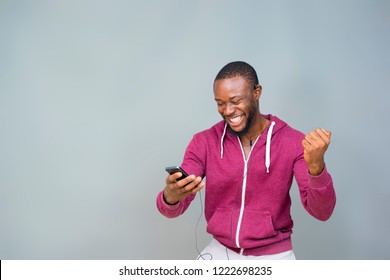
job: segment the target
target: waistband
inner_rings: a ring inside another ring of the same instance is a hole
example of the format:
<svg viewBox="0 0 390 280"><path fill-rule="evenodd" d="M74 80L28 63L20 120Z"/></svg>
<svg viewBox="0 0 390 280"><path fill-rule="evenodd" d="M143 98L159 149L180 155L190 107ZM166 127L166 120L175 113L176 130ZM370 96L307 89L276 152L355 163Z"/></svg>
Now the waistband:
<svg viewBox="0 0 390 280"><path fill-rule="evenodd" d="M292 250L292 241L290 237L283 240L270 244L258 247L250 248L244 248L242 254L243 255L248 256L250 255L257 256L275 254L284 252L290 250ZM220 243L229 249L239 254L241 254L240 253L242 249L240 248L236 248L227 246L222 243Z"/></svg>

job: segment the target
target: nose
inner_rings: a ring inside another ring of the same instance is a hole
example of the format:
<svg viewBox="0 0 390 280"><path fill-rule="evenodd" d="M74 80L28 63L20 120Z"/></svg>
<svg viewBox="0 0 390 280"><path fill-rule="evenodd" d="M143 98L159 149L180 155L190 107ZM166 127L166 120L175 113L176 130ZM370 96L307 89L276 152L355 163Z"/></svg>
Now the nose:
<svg viewBox="0 0 390 280"><path fill-rule="evenodd" d="M225 112L223 112L225 116L229 116L229 115L233 114L233 113L235 109L234 105L230 103L227 103L225 106L224 111Z"/></svg>

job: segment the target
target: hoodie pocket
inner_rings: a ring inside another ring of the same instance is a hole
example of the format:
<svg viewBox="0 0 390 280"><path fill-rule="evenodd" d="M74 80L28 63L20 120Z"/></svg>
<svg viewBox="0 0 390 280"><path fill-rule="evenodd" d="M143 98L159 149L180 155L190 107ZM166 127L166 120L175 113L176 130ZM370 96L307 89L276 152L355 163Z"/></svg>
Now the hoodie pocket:
<svg viewBox="0 0 390 280"><path fill-rule="evenodd" d="M277 235L273 225L272 216L270 212L266 210L261 210L245 209L239 231L240 248L249 248L264 245L270 243L269 239ZM207 232L213 235L218 240L224 244L234 247L238 247L236 243L235 244L239 215L239 209L217 209L216 211L209 221L207 227Z"/></svg>
<svg viewBox="0 0 390 280"><path fill-rule="evenodd" d="M257 242L277 235L276 231L275 231L273 223L272 216L270 212L266 210L258 210L246 209L244 212L241 226L240 231L240 244L245 247L250 246L253 242Z"/></svg>
<svg viewBox="0 0 390 280"><path fill-rule="evenodd" d="M232 209L222 209L218 208L214 213L207 225L207 232L214 236L219 241L230 246L235 246L234 240L235 240L236 229L238 217L238 210Z"/></svg>

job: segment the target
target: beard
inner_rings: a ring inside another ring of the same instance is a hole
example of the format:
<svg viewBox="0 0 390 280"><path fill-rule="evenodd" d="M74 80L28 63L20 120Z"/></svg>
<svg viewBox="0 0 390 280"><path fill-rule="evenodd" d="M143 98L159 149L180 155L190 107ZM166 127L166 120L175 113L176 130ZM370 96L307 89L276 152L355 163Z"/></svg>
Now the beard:
<svg viewBox="0 0 390 280"><path fill-rule="evenodd" d="M252 103L250 107L247 116L247 120L245 126L242 130L238 131L234 131L228 124L228 130L230 133L239 137L244 136L248 133L252 126L254 118L257 112L257 108L255 103Z"/></svg>

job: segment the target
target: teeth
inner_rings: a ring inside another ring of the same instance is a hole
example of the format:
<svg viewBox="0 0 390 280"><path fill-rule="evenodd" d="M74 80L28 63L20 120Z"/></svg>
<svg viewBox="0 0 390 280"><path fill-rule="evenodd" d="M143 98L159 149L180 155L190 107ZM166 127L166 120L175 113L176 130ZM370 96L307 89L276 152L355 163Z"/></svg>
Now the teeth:
<svg viewBox="0 0 390 280"><path fill-rule="evenodd" d="M233 123L236 123L240 121L241 117L240 116L236 116L238 117L232 118L229 120Z"/></svg>

